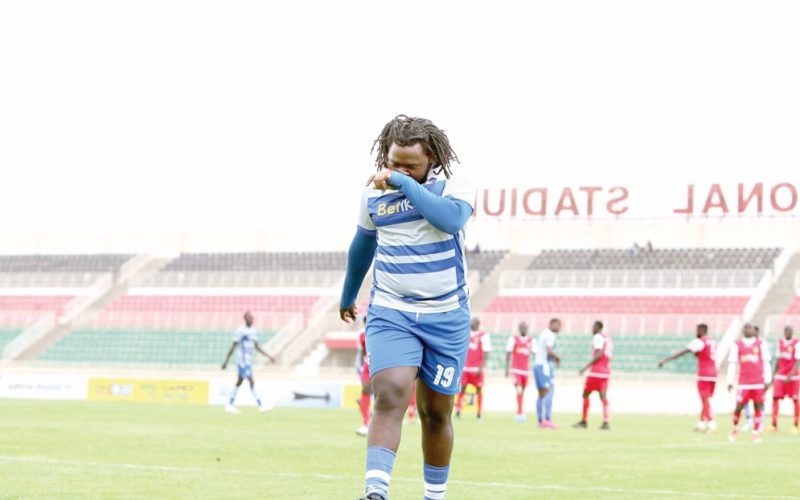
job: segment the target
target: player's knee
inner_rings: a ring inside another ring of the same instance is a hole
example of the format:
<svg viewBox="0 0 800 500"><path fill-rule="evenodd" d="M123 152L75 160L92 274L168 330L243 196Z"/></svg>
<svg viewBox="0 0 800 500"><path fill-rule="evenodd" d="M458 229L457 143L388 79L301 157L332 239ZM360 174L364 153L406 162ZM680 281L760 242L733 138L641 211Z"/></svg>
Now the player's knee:
<svg viewBox="0 0 800 500"><path fill-rule="evenodd" d="M378 410L387 411L405 409L410 399L410 386L397 380L389 379L377 381L374 385L375 407Z"/></svg>
<svg viewBox="0 0 800 500"><path fill-rule="evenodd" d="M441 408L429 405L421 405L418 410L418 414L423 425L429 430L434 432L445 428L450 422L451 408Z"/></svg>

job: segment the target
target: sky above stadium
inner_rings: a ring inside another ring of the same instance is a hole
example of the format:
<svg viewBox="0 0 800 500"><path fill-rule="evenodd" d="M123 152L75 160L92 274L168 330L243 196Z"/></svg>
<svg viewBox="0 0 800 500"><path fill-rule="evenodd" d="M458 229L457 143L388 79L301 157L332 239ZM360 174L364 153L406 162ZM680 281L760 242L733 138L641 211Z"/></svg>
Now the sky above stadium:
<svg viewBox="0 0 800 500"><path fill-rule="evenodd" d="M169 232L225 229L304 234L305 247L318 240L344 241L354 227L360 188L372 170L371 143L385 122L398 113L429 117L447 131L463 163L457 167L483 187L619 185L642 186L630 198L644 207L677 204L686 183L800 182L800 29L800 3L717 1L424 2L322 1L240 2L179 1L120 2L5 2L0 7L0 143L2 232Z"/></svg>

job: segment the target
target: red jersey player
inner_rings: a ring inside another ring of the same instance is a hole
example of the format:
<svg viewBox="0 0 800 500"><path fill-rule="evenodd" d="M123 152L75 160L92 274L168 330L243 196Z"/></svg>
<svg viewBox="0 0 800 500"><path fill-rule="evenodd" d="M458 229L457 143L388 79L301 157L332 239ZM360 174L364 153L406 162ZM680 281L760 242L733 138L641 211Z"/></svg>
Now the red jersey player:
<svg viewBox="0 0 800 500"><path fill-rule="evenodd" d="M787 396L794 402L794 426L790 428L790 433L797 434L800 421L800 372L800 345L798 339L793 338L793 326L785 326L784 331L784 339L778 340L777 355L777 362L773 374L773 394L772 431L777 431L779 408L779 401Z"/></svg>
<svg viewBox="0 0 800 500"><path fill-rule="evenodd" d="M480 329L480 320L477 318L473 318L471 324L471 331L464 371L461 382L461 391L457 398L456 407L456 416L459 417L462 409L463 401L468 384L475 387L477 400L477 418L481 419L483 397L482 390L484 382L484 367L490 351L491 353L491 340L489 335Z"/></svg>
<svg viewBox="0 0 800 500"><path fill-rule="evenodd" d="M760 434L764 404L765 390L771 379L770 354L763 341L756 337L755 329L751 323L746 323L743 328L743 338L738 340L732 345L729 356L729 366L727 376L728 390L732 391L734 387L733 382L738 368L738 385L737 402L733 418L734 427L729 436L729 440L735 441L738 435L738 425L742 409L752 400L754 404L754 415L753 442L761 442Z"/></svg>
<svg viewBox="0 0 800 500"><path fill-rule="evenodd" d="M661 361L658 366L662 368L666 363L691 352L697 357L697 387L701 402L701 410L700 419L697 424L696 431L701 432L708 431L712 432L716 430L716 424L714 420L710 401L713 396L716 383L717 373L715 352L716 348L715 340L707 336L708 328L706 324L701 323L696 326L696 338L689 343L686 348L671 355Z"/></svg>
<svg viewBox="0 0 800 500"><path fill-rule="evenodd" d="M585 382L583 394L583 405L582 420L573 426L577 428L586 428L590 402L589 398L592 392L598 391L603 407L603 419L602 430L609 430L609 407L607 397L607 390L609 379L611 374L610 363L613 351L613 343L610 337L603 332L603 322L595 321L592 331L593 337L593 355L591 361L578 373L582 376L589 369Z"/></svg>
<svg viewBox="0 0 800 500"><path fill-rule="evenodd" d="M370 417L371 387L370 381L369 362L368 364L369 357L367 353L365 337L367 332L363 329L359 335L359 350L357 358L357 370L360 375L360 379L362 387L362 392L359 402L359 406L362 418L362 426L355 432L362 436L366 436L368 432L369 421ZM367 317L365 316L363 320L366 328Z"/></svg>
<svg viewBox="0 0 800 500"><path fill-rule="evenodd" d="M509 338L507 345L506 372L506 376L513 375L514 386L516 390L517 410L517 422L521 423L525 422L525 416L523 408L524 394L529 379L530 361L530 357L532 350L532 338L528 336L528 332L529 328L527 323L523 321L518 326L519 334Z"/></svg>

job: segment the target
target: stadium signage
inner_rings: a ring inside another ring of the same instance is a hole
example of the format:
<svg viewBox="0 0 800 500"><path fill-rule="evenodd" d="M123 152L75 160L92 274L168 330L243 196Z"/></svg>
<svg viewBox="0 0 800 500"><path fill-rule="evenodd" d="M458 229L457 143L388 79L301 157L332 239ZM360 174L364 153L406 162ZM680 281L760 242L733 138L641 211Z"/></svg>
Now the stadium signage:
<svg viewBox="0 0 800 500"><path fill-rule="evenodd" d="M752 183L713 183L709 185L687 184L674 189L658 185L658 196L644 192L642 187L590 185L586 186L510 188L486 188L479 191L474 216L482 218L517 219L578 218L582 219L634 217L720 217L774 215L798 215L798 184L789 182L768 183L756 182Z"/></svg>

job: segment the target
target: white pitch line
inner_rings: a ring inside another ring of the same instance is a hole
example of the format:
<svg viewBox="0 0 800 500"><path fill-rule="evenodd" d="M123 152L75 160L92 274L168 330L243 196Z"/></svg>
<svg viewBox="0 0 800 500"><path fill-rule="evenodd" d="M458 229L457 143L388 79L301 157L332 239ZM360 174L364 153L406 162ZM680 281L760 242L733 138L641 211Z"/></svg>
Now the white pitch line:
<svg viewBox="0 0 800 500"><path fill-rule="evenodd" d="M665 444L660 447L670 449L687 449L713 447L730 447L735 445L740 442L743 444L751 444L748 436L742 435L737 441L732 443L729 440L704 443L703 442L679 444ZM788 443L797 443L799 439L786 438L782 439L780 438L767 439L755 446L761 446L773 444Z"/></svg>
<svg viewBox="0 0 800 500"><path fill-rule="evenodd" d="M72 466L84 466L114 468L130 470L146 470L162 472L235 473L240 475L244 474L259 477L265 476L343 481L357 481L354 477L334 474L327 474L279 472L273 472L245 471L237 469L228 469L204 467L117 463L105 463L89 461L55 459L44 457L18 456L0 456L0 461ZM525 490L546 490L553 491L647 495L662 495L688 497L713 498L793 499L800 498L796 496L757 495L733 493L706 493L666 490L631 489L607 487L581 487L550 484L532 484L451 480L447 484L487 488ZM421 478L392 477L392 481L407 482L421 482Z"/></svg>

